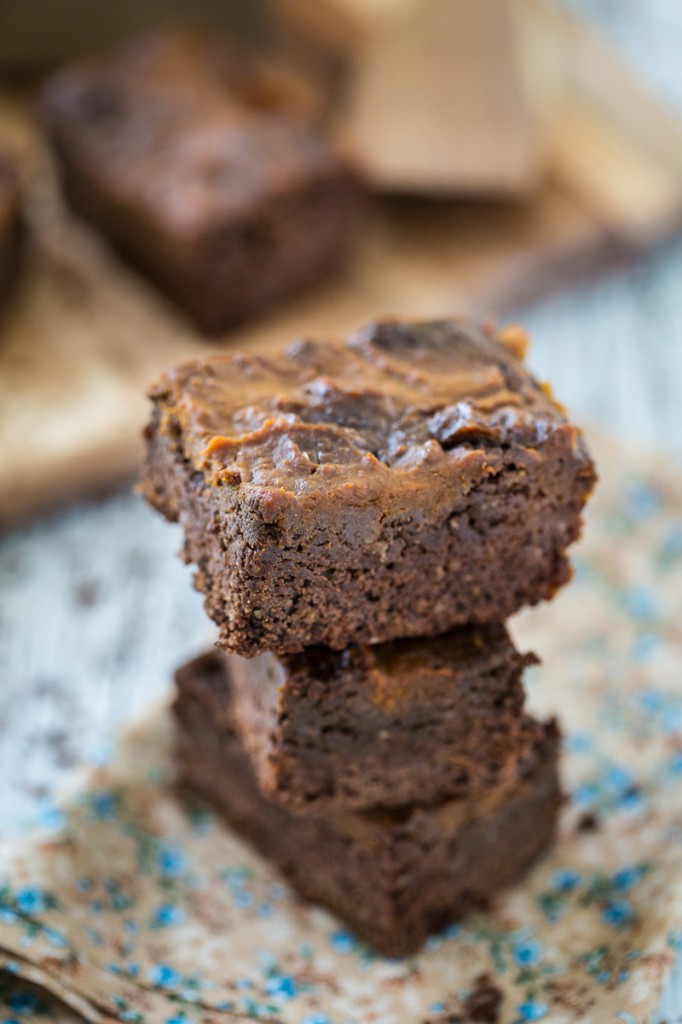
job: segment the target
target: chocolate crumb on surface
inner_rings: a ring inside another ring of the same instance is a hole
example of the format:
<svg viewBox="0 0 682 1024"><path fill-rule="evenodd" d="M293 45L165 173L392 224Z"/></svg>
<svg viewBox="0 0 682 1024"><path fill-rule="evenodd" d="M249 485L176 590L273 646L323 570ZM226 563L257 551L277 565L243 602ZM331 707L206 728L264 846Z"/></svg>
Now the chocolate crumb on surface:
<svg viewBox="0 0 682 1024"><path fill-rule="evenodd" d="M600 824L598 815L594 812L590 811L585 811L579 816L576 827L578 832L589 832L598 831Z"/></svg>
<svg viewBox="0 0 682 1024"><path fill-rule="evenodd" d="M481 974L475 980L473 988L464 1005L464 1020L474 1022L482 1022L482 1024L498 1024L503 998L501 990L497 987L489 974Z"/></svg>

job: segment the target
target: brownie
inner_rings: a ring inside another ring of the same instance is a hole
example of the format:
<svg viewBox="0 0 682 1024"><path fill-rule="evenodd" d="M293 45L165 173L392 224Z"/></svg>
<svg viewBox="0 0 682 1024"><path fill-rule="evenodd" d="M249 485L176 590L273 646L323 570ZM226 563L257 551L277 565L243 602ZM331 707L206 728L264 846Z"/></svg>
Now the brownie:
<svg viewBox="0 0 682 1024"><path fill-rule="evenodd" d="M75 210L94 225L126 259L130 260L185 310L201 330L215 334L262 312L321 280L342 259L352 234L360 189L356 177L305 122L287 96L274 96L269 79L240 73L225 46L202 35L169 31L136 38L104 61L85 63L60 71L47 82L42 95L42 114L58 159L66 196Z"/></svg>
<svg viewBox="0 0 682 1024"><path fill-rule="evenodd" d="M428 935L470 909L487 904L498 891L518 881L551 843L561 798L557 775L558 730L553 722L544 725L525 719L534 739L515 776L476 800L447 800L430 807L411 806L359 812L345 811L321 815L297 815L261 794L248 756L224 715L229 683L222 669L199 663L179 676L180 691L174 707L178 728L177 753L180 782L212 804L255 848L274 862L303 897L326 906L350 926L356 934L380 952L393 957L416 952Z"/></svg>
<svg viewBox="0 0 682 1024"><path fill-rule="evenodd" d="M0 151L0 314L2 313L16 276L18 266L20 245L22 233L22 221L21 192L19 178L16 168L8 155Z"/></svg>
<svg viewBox="0 0 682 1024"><path fill-rule="evenodd" d="M472 797L513 776L528 748L528 737L523 728L523 669L538 659L518 654L503 626L465 627L429 640L408 640L336 651L314 647L301 654L277 656L269 653L248 659L211 652L180 671L179 678L199 671L224 673L232 698L220 719L233 715L235 728L252 761L260 789L270 798L301 813L349 808L390 807L412 803L431 804L448 797Z"/></svg>
<svg viewBox="0 0 682 1024"><path fill-rule="evenodd" d="M462 320L404 322L394 319L372 324L343 341L298 340L279 354L218 356L186 363L166 373L151 391L153 412L146 434L147 454L141 491L156 508L185 529L185 559L197 565L195 580L226 649L249 657L264 651L293 652L318 644L335 648L443 633L457 625L501 622L522 607L551 597L571 576L565 549L579 536L582 509L595 481L595 469L580 433L519 358L521 336Z"/></svg>

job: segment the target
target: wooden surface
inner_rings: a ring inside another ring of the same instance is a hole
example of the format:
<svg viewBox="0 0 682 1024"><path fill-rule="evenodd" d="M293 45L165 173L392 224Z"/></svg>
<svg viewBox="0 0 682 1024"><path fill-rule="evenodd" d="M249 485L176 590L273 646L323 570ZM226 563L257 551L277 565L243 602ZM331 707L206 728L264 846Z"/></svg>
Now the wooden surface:
<svg viewBox="0 0 682 1024"><path fill-rule="evenodd" d="M346 330L380 314L440 315L458 311L502 313L571 280L590 278L597 270L636 256L682 227L682 130L678 121L650 99L623 66L584 29L538 3L542 16L532 20L536 34L527 44L549 54L558 28L570 86L557 115L551 141L550 176L536 199L528 203L479 203L394 200L377 203L346 273L340 278L268 319L226 339L231 347L271 346L304 333L332 333ZM164 366L208 350L163 299L110 255L95 237L61 209L45 158L23 110L7 102L0 112L0 134L20 150L30 183L30 215L33 237L24 282L3 327L0 363L0 523L10 523L74 497L100 491L133 474L139 457L139 432L146 415L144 388Z"/></svg>
<svg viewBox="0 0 682 1024"><path fill-rule="evenodd" d="M531 77L525 73L529 55L521 45L521 19L527 0L399 0L272 0L271 7L284 44L298 51L310 67L325 68L333 83L336 68L336 107L332 118L339 138L373 186L385 192L525 196L538 184L545 155L539 112L548 93L545 74L542 89L532 91L543 99L539 105L531 93Z"/></svg>

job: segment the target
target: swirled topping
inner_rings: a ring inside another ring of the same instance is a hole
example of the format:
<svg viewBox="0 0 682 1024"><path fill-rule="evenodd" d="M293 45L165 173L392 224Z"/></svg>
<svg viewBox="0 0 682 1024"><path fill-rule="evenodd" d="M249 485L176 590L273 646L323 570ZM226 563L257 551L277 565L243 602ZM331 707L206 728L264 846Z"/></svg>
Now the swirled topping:
<svg viewBox="0 0 682 1024"><path fill-rule="evenodd" d="M567 428L563 410L525 368L519 354L522 338L518 330L500 333L467 321L407 322L388 320L369 325L345 341L298 340L278 354L217 356L184 364L167 374L152 392L162 410L162 426L182 439L185 456L215 483L240 482L297 491L384 474L410 473L480 451L498 450L512 444L531 449L541 446L557 428Z"/></svg>

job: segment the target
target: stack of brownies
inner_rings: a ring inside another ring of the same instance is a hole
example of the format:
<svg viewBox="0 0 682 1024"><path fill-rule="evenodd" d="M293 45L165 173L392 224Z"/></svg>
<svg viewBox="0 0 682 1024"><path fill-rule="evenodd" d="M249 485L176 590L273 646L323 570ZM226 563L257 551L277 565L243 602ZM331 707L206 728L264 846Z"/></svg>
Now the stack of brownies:
<svg viewBox="0 0 682 1024"><path fill-rule="evenodd" d="M537 721L524 711L523 670L537 659L517 652L503 624L517 609L551 597L571 575L565 549L579 534L582 509L596 478L580 433L522 364L523 335L457 320L425 323L391 320L371 325L344 341L297 341L276 356L223 356L187 363L166 374L153 390L142 491L154 506L185 529L185 559L196 564L196 581L227 653L207 653L177 672L178 761L182 780L213 803L233 826L276 863L301 894L330 908L381 953L400 956L418 948L428 934L520 877L551 842L561 798L557 774L557 725Z"/></svg>

